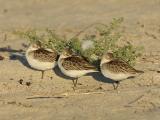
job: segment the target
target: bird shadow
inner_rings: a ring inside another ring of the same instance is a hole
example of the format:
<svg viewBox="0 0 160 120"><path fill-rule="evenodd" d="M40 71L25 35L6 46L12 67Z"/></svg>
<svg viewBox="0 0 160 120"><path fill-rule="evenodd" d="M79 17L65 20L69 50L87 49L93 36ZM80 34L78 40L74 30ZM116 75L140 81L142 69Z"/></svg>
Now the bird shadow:
<svg viewBox="0 0 160 120"><path fill-rule="evenodd" d="M31 68L26 59L25 54L24 56L25 51L22 49L17 49L19 50L15 49L12 49L11 46L6 46L8 47L4 47L0 48L0 52L7 52L11 55L9 55L9 60L17 60L21 63L28 68L32 69L34 68ZM28 46L24 44L23 44L22 45L24 48Z"/></svg>
<svg viewBox="0 0 160 120"><path fill-rule="evenodd" d="M21 63L26 67L32 69L34 68L31 68L26 59L25 55L24 55L20 53L21 54L10 54L9 59L12 60L17 60Z"/></svg>
<svg viewBox="0 0 160 120"><path fill-rule="evenodd" d="M98 73L99 72L95 73L88 73L91 74L92 77L96 80L100 82L112 84L116 83L118 82L109 78L104 77L100 72ZM117 81L119 82L122 82L128 80L132 80L136 77L135 76L131 76L125 79Z"/></svg>
<svg viewBox="0 0 160 120"><path fill-rule="evenodd" d="M100 59L98 60L93 63L96 68L97 68L98 72L90 73L87 74L88 77L88 75L93 77L95 80L103 83L107 83L112 84L116 82L116 81L113 80L105 77L102 75L100 68L100 64L101 60Z"/></svg>
<svg viewBox="0 0 160 120"><path fill-rule="evenodd" d="M0 52L6 52L13 53L20 52L24 52L24 50L22 49L16 50L11 48L11 46L6 46L8 47L4 47L0 48Z"/></svg>
<svg viewBox="0 0 160 120"><path fill-rule="evenodd" d="M115 84L115 81L111 79L104 77L100 72L97 72L93 73L89 73L86 75L84 76L91 76L96 80L100 82L113 84L114 82ZM56 75L68 80L74 80L75 78L70 77L63 74L60 70L58 66L57 66L53 69Z"/></svg>
<svg viewBox="0 0 160 120"><path fill-rule="evenodd" d="M70 77L63 74L59 68L58 65L53 69L56 75L68 80L74 80L75 78Z"/></svg>
<svg viewBox="0 0 160 120"><path fill-rule="evenodd" d="M105 77L100 73L102 72L95 72L97 73L92 73L86 74L92 76L95 80L103 83L107 83L111 84L115 83L115 81L111 79Z"/></svg>

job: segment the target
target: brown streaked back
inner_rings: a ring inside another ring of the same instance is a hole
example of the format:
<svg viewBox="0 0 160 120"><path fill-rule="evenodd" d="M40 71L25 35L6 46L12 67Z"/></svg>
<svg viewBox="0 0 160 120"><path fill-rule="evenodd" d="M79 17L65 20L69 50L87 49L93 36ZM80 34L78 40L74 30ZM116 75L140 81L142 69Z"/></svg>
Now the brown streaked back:
<svg viewBox="0 0 160 120"><path fill-rule="evenodd" d="M143 73L143 71L140 71L135 69L127 63L125 61L117 59L115 59L107 63L104 63L103 66L104 69L107 69L114 73L131 73L129 74Z"/></svg>
<svg viewBox="0 0 160 120"><path fill-rule="evenodd" d="M53 62L57 60L58 54L56 51L51 52L51 51L46 50L42 48L39 49L31 52L29 54L33 56L33 58L38 60L42 62Z"/></svg>
<svg viewBox="0 0 160 120"><path fill-rule="evenodd" d="M95 70L96 72L97 68L88 62L85 58L78 56L70 56L72 57L69 57L62 59L61 63L62 61L62 67L63 65L64 69L69 70Z"/></svg>

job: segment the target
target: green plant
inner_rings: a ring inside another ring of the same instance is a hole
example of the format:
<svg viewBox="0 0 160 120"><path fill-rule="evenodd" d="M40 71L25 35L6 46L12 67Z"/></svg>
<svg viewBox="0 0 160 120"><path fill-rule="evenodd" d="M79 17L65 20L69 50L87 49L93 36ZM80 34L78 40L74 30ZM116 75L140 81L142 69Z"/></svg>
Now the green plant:
<svg viewBox="0 0 160 120"><path fill-rule="evenodd" d="M132 44L128 43L129 44L125 45L122 47L116 48L118 49L113 52L114 56L114 57L123 59L123 60L127 62L131 65L134 65L135 63L136 58L142 55L141 54L141 53L143 49L143 47L134 47Z"/></svg>
<svg viewBox="0 0 160 120"><path fill-rule="evenodd" d="M73 51L74 52L78 54L81 54L81 44L80 40L76 37L68 41L67 47Z"/></svg>
<svg viewBox="0 0 160 120"><path fill-rule="evenodd" d="M119 38L120 40L121 34L118 30L118 27L119 29L121 23L123 22L123 18L118 18L120 19L113 19L113 21L108 25L102 26L98 26L97 29L99 33L100 36L99 39L94 39L95 47L95 54L99 56L100 58L104 52L105 51L111 50L113 51L117 46L116 42L118 42Z"/></svg>
<svg viewBox="0 0 160 120"><path fill-rule="evenodd" d="M117 19L113 19L112 22L107 25L103 24L94 24L96 25L96 29L98 33L98 37L97 35L88 35L88 34L84 36L83 40L79 39L77 35L76 38L71 40L71 43L73 43L69 45L73 50L85 57L91 62L94 63L97 61L99 61L104 53L104 52L108 51L112 51L114 54L114 56L122 59L128 62L129 64L134 65L135 61L135 60L140 54L142 50L141 47L135 47L131 44L129 43L122 46L121 47L117 44L120 39L122 35L121 31L119 30L123 21L123 18L119 18ZM81 41L87 41L89 40L93 42L93 47L89 47L88 49L83 50L82 47L83 42ZM82 31L79 33L85 32L85 31L86 30ZM93 25L86 28L92 27Z"/></svg>
<svg viewBox="0 0 160 120"><path fill-rule="evenodd" d="M49 48L54 49L58 51L60 53L64 50L67 45L67 40L66 40L58 35L52 30L47 29L46 31L47 33L47 40L48 38L46 46Z"/></svg>
<svg viewBox="0 0 160 120"><path fill-rule="evenodd" d="M38 30L34 29L28 29L30 30L26 30L22 31L22 30L13 31L14 34L19 35L19 36L28 40L30 41L28 42L32 43L30 44L37 43L42 46L44 47L44 34L40 34L42 35L38 34Z"/></svg>
<svg viewBox="0 0 160 120"><path fill-rule="evenodd" d="M134 47L132 44L128 43L121 46L118 45L118 40L119 42L122 35L122 32L120 31L121 25L122 21L123 23L123 18L114 19L107 25L105 24L97 23L93 24L87 27L82 31L81 31L72 38L69 40L67 40L54 32L54 31L50 29L45 29L47 30L40 31L33 29L32 29L25 31L17 31L13 32L15 33L22 37L27 39L32 43L37 43L42 47L53 49L60 53L66 48L66 47L71 49L74 52L83 56L90 61L90 62L95 63L100 60L103 54L107 51L112 51L115 57L121 58L122 59L126 61L131 65L134 65L135 61L135 60L140 54L142 50L142 47ZM94 26L95 31L97 31L96 34L86 34L82 39L78 36L82 33L85 33L87 29L88 29ZM82 44L86 44L85 41L88 42L88 41L92 44L88 45L88 46L87 50L86 48L84 49Z"/></svg>
<svg viewBox="0 0 160 120"><path fill-rule="evenodd" d="M14 34L16 34L23 38L24 38L30 41L31 44L35 44L34 43L41 45L39 46L45 48L53 49L60 53L61 53L64 48L66 47L67 43L67 41L65 39L58 35L52 30L48 29L41 31L39 31L35 29L30 29L26 31L14 31Z"/></svg>
<svg viewBox="0 0 160 120"><path fill-rule="evenodd" d="M121 35L118 30L119 27L123 20L123 18L118 18L120 19L113 19L113 20L109 25L101 24L94 24L96 25L96 29L98 33L98 38L97 35L86 35L83 39L83 41L88 40L92 41L94 43L93 45L94 47L86 49L86 50L81 49L77 51L80 51L81 55L82 55L88 59L89 61L93 62L99 59L101 59L102 55L103 55L104 51L110 50L114 50L117 46L116 43L119 39L121 36ZM77 37L77 41L80 41L82 40L78 40L78 39ZM81 43L79 44L84 44L82 43Z"/></svg>

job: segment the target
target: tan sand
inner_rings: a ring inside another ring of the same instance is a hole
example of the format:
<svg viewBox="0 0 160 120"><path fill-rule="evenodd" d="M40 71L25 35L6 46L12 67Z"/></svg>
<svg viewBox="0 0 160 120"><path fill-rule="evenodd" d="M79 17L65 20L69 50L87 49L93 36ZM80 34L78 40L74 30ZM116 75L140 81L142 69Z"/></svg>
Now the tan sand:
<svg viewBox="0 0 160 120"><path fill-rule="evenodd" d="M20 0L0 0L0 55L6 58L0 62L0 120L151 120L160 120L160 73L156 71L160 71L160 0L80 0ZM25 52L26 48L22 46L22 43L27 44L27 41L21 39L11 33L12 30L23 28L29 28L27 27L42 29L49 27L55 29L62 34L71 36L88 25L97 22L108 23L115 17L124 17L124 28L125 26L124 36L126 39L136 45L141 45L145 48L143 56L137 60L136 68L137 68L146 72L142 75L133 79L123 81L118 90L118 92L113 89L112 84L105 80L100 73L94 74L91 76L84 76L78 81L83 85L78 85L77 91L73 92L72 87L72 81L65 78L63 76L58 69L46 72L44 81L40 79L41 72L30 69L23 57L18 57L14 60L9 59L9 56L21 48ZM19 84L19 79L23 79L23 85ZM25 85L27 82L31 82L30 86ZM12 47L9 49L6 47L8 46Z"/></svg>

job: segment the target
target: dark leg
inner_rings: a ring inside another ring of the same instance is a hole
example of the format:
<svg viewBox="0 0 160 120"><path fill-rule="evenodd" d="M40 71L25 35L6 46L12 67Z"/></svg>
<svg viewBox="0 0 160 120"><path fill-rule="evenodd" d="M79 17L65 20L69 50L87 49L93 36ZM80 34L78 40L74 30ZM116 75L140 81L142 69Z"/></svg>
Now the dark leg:
<svg viewBox="0 0 160 120"><path fill-rule="evenodd" d="M76 87L78 79L79 78L76 78L75 83L75 87Z"/></svg>
<svg viewBox="0 0 160 120"><path fill-rule="evenodd" d="M77 77L76 79L72 80L74 87L76 87L78 79Z"/></svg>
<svg viewBox="0 0 160 120"><path fill-rule="evenodd" d="M41 71L42 73L41 79L43 79L44 73L44 71Z"/></svg>
<svg viewBox="0 0 160 120"><path fill-rule="evenodd" d="M75 86L74 81L75 80L72 80L73 84L73 86Z"/></svg>
<svg viewBox="0 0 160 120"><path fill-rule="evenodd" d="M73 87L72 87L75 92L75 80L72 80L73 84Z"/></svg>
<svg viewBox="0 0 160 120"><path fill-rule="evenodd" d="M114 90L118 90L117 89L119 86L120 82L119 81L115 81L113 84ZM115 86L115 84L116 84L116 85Z"/></svg>
<svg viewBox="0 0 160 120"><path fill-rule="evenodd" d="M73 80L72 80L74 87L73 85L73 89L75 92L75 88L77 84L78 78L77 78Z"/></svg>

